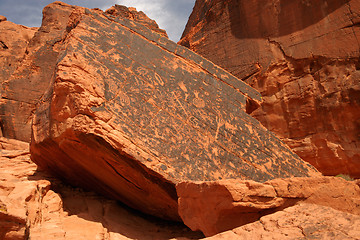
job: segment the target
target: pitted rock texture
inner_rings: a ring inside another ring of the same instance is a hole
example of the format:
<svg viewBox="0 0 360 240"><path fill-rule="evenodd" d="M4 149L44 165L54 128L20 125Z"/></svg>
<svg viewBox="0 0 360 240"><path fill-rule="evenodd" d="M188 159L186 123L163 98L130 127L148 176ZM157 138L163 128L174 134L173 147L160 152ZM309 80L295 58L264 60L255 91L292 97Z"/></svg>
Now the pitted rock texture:
<svg viewBox="0 0 360 240"><path fill-rule="evenodd" d="M75 7L69 17L64 38L57 40L58 58L53 66L52 81L33 120L31 150L33 162L73 184L96 190L144 212L164 218L179 220L175 184L186 180L216 180L222 178L240 178L261 181L282 177L320 175L311 165L304 162L284 144L256 120L246 113L246 104L262 100L259 93L227 72L184 47L180 46L137 22L121 17L114 17L96 10ZM63 5L53 4L46 7L55 9Z"/></svg>
<svg viewBox="0 0 360 240"><path fill-rule="evenodd" d="M9 78L9 77L23 59L25 57L26 51L27 46L30 40L33 36L37 29L38 28L29 28L24 26L18 25L8 21L4 20L0 20L0 83L2 83Z"/></svg>
<svg viewBox="0 0 360 240"><path fill-rule="evenodd" d="M360 216L335 210L328 207L304 203L299 204L286 209L260 218L260 220L226 232L215 235L216 236L205 238L208 240L234 240L232 239L243 240L255 239L264 240L273 240L284 239L288 240L303 239L324 239L355 240L360 238L360 232L358 227L360 223Z"/></svg>
<svg viewBox="0 0 360 240"><path fill-rule="evenodd" d="M35 32L34 36L30 38L29 43L24 42L23 46L25 54L18 56L23 56L22 60L18 65L2 83L0 109L1 125L4 137L30 142L31 130L31 123L33 114L39 103L40 99L48 88L57 58L59 51L56 47L56 43L62 38L66 32L66 25L68 18L74 7L57 2L51 8L45 7L43 12L44 14L42 26ZM12 37L9 42L15 41ZM8 23L18 27L20 27L12 23Z"/></svg>
<svg viewBox="0 0 360 240"><path fill-rule="evenodd" d="M260 107L252 115L260 121L263 125L283 139L301 158L309 162L326 175L346 174L360 178L360 137L359 119L360 109L359 42L360 32L359 23L360 3L355 0L321 0L309 1L297 0L293 1L277 0L232 0L228 1L212 0L197 0L180 43L223 67L261 92L264 100Z"/></svg>
<svg viewBox="0 0 360 240"><path fill-rule="evenodd" d="M338 59L358 58L359 52L359 44L358 39L360 32L358 27L360 20L359 16L360 4L355 0L320 0L310 1L296 0L291 2L284 0L252 0L248 1L242 0L231 0L227 1L213 0L197 0L193 11L179 43L188 47L228 70L240 78L244 78L257 71L267 69L270 63L283 54L289 57L297 59L304 59L319 56Z"/></svg>
<svg viewBox="0 0 360 240"><path fill-rule="evenodd" d="M181 240L202 238L204 236L199 232L192 232L182 224L178 223L168 222L144 215L114 201L107 199L96 194L62 184L59 180L37 169L37 167L30 159L28 143L0 138L1 143L0 150L0 239L5 240L25 239L48 240L73 240L84 239L95 240L104 239L108 240L129 239L177 239Z"/></svg>
<svg viewBox="0 0 360 240"><path fill-rule="evenodd" d="M17 68L26 56L27 51L27 47L30 41L37 30L37 28L30 28L15 24L6 20L6 18L1 16L0 19L0 82L1 86L6 83L6 82L12 74ZM4 89L0 89L0 136L4 135L8 135L9 132L8 125L10 125L14 122L7 124L5 119L7 119L13 113L8 109L4 110L4 106L9 103L10 105L14 100L10 97L4 93ZM27 108L27 104L23 102L17 102L17 106L21 109ZM22 112L19 109L18 112ZM24 116L18 117L20 118Z"/></svg>
<svg viewBox="0 0 360 240"><path fill-rule="evenodd" d="M185 182L177 185L177 192L179 199L179 213L185 224L193 230L201 230L206 236L210 236L259 220L262 216L279 211L290 206L301 203L308 203L331 207L339 211L347 212L353 214L360 215L360 188L355 182L347 181L338 177L316 177L314 178L304 178L276 179L261 183L253 181L231 180L226 180L211 182Z"/></svg>
<svg viewBox="0 0 360 240"><path fill-rule="evenodd" d="M360 178L360 137L360 72L357 66L359 64L358 60L332 60L325 58L314 58L305 60L284 60L272 65L265 73L256 76L248 82L262 93L264 101L260 108L253 112L252 116L262 122L264 126L278 135L296 153L326 175L337 175L343 173L356 178ZM300 74L297 69L302 69Z"/></svg>

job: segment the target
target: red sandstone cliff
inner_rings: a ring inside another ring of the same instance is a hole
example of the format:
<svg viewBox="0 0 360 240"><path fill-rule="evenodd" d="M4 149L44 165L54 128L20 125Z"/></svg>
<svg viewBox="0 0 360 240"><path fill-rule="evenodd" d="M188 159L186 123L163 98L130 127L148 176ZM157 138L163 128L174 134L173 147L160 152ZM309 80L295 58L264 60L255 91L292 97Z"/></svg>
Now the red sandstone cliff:
<svg viewBox="0 0 360 240"><path fill-rule="evenodd" d="M359 45L360 33L359 24L360 2L353 0L310 1L260 0L229 0L225 1L213 0L197 0L180 43L223 67L261 92L264 100L259 109L252 113L263 125L280 136L300 157L309 162L325 174L332 175L343 173L360 178L360 80Z"/></svg>

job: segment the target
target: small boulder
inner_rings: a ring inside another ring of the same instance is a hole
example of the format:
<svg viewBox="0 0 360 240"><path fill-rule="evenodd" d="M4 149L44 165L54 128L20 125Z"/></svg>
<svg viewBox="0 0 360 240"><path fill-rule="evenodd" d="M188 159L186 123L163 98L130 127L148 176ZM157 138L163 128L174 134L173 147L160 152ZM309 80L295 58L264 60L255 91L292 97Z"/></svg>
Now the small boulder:
<svg viewBox="0 0 360 240"><path fill-rule="evenodd" d="M177 185L177 192L179 199L179 213L185 224L193 230L200 230L207 236L209 236L244 225L258 220L263 216L302 202L326 206L330 207L339 211L360 215L360 188L355 182L351 182L337 177L314 177L312 178L303 178L275 179L262 183L246 180L227 180L211 182L185 182Z"/></svg>
<svg viewBox="0 0 360 240"><path fill-rule="evenodd" d="M289 240L302 239L359 239L360 233L359 227L360 225L360 216L336 210L332 208L313 204L301 203L301 204L287 208L287 209L260 218L260 220L226 232L218 234L212 237L206 238L208 240L216 240L220 239L224 240L229 239L246 240L251 239L266 240L289 239Z"/></svg>

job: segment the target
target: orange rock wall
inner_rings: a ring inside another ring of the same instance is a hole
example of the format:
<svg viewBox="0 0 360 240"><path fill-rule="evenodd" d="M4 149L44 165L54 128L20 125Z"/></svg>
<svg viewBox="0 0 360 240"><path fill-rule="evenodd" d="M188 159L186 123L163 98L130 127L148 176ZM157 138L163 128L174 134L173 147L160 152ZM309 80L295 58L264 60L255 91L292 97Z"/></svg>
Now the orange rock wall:
<svg viewBox="0 0 360 240"><path fill-rule="evenodd" d="M360 97L359 46L359 24L360 2L352 0L280 1L270 0L266 1L256 0L247 1L241 0L220 1L216 0L198 0L190 17L182 38L179 43L199 53L242 79L261 92L264 100L259 109L251 114L266 127L277 134L302 158L312 164L325 174L332 175L343 173L359 178L360 174L360 110L359 101Z"/></svg>

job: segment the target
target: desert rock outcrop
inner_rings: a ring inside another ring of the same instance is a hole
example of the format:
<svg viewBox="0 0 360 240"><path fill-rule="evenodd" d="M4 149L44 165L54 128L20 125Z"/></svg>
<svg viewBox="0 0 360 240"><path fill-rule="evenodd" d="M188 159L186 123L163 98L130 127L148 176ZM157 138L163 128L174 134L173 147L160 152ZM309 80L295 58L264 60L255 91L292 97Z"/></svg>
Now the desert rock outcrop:
<svg viewBox="0 0 360 240"><path fill-rule="evenodd" d="M313 178L304 178L276 179L261 183L253 181L229 180L225 180L213 182L185 182L177 185L177 191L179 199L179 213L185 224L194 230L200 230L207 236L209 236L247 224L258 220L263 216L283 209L296 204L303 203L308 203L331 207L339 211L360 215L360 188L355 182L347 181L339 177L317 177Z"/></svg>
<svg viewBox="0 0 360 240"><path fill-rule="evenodd" d="M253 0L249 1L241 0L222 1L218 0L197 0L182 38L179 43L202 55L248 83L260 92L264 100L260 107L251 114L265 126L278 135L303 159L311 163L323 173L328 175L349 174L355 178L360 178L360 122L360 103L359 42L360 32L359 23L360 3L355 0L327 0L303 1Z"/></svg>
<svg viewBox="0 0 360 240"><path fill-rule="evenodd" d="M64 7L68 20L57 21L65 31L50 49L55 48L58 56L51 66L53 73L46 75L52 79L33 120L31 149L32 159L41 167L74 184L93 189L124 202L132 207L153 215L179 221L175 183L190 180L212 180L234 178L252 179L258 181L264 181L278 177L311 176L320 174L309 164L305 163L284 144L256 120L246 113L246 105L262 100L259 93L227 72L184 47L180 46L142 24L133 20L104 13L98 10L92 10L55 3L47 7L49 12ZM45 21L41 27L50 28L51 24ZM48 53L41 51L41 55Z"/></svg>

